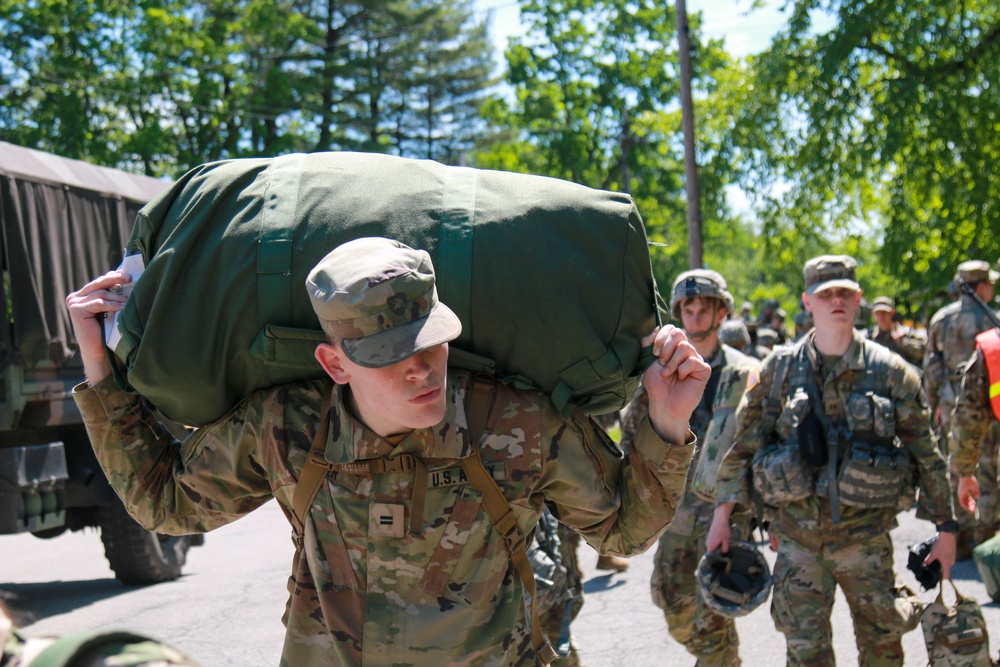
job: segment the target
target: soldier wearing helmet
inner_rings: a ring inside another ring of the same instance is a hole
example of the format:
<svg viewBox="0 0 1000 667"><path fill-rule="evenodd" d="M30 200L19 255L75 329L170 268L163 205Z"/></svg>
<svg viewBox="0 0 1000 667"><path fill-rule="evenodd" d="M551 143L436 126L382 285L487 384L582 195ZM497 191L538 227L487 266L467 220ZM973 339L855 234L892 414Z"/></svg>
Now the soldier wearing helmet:
<svg viewBox="0 0 1000 667"><path fill-rule="evenodd" d="M733 619L708 606L702 596L697 595L695 573L704 554L705 537L712 518L715 494L715 479L719 465L732 444L736 408L747 386L754 382L759 361L720 342L720 328L725 319L734 315L735 305L724 278L715 271L699 269L681 273L675 281L671 293L671 311L700 355L709 363L712 372L701 401L691 420L691 428L701 443L689 470L687 489L672 523L661 537L655 554L651 588L654 603L663 610L670 634L697 658L697 665L740 665L738 637ZM622 445L627 447L645 409L645 396L640 394L626 409L623 425ZM734 518L735 530L744 535L749 533L749 515L743 512Z"/></svg>
<svg viewBox="0 0 1000 667"><path fill-rule="evenodd" d="M946 456L955 454L959 443L967 438L969 412L965 407L956 411L958 400L962 393L963 371L974 364L973 355L977 348L977 336L993 328L988 317L971 296L962 294L960 299L941 308L931 317L924 361L924 384L933 420L940 428L940 446ZM1000 448L1000 426L990 425L977 434L982 440L975 472L964 465L956 467L956 457L952 458L953 475L951 479L953 491L957 493L960 479L969 479L971 471L977 477L983 504L978 515L969 509L964 496L956 511L959 524L958 559L969 559L976 544L990 538L997 527L995 504L991 497L997 495L998 455ZM987 261L969 260L959 264L956 279L963 279L987 305L992 302L999 274ZM957 414L961 423L952 421Z"/></svg>

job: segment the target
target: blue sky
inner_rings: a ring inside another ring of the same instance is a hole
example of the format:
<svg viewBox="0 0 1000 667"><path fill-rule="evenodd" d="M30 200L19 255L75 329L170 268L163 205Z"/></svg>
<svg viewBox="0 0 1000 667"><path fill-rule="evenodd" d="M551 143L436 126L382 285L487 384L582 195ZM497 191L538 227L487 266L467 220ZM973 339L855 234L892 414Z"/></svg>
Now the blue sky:
<svg viewBox="0 0 1000 667"><path fill-rule="evenodd" d="M786 16L778 8L781 4L780 0L769 0L764 8L750 11L751 0L688 0L687 7L689 15L701 10L704 18L704 33L711 38L724 37L727 50L733 55L742 56L759 52L767 46L771 37L784 23ZM494 41L500 54L505 49L508 36L522 33L517 0L476 0L476 6L479 11L495 10L492 28ZM665 1L663 5L673 11L673 2Z"/></svg>

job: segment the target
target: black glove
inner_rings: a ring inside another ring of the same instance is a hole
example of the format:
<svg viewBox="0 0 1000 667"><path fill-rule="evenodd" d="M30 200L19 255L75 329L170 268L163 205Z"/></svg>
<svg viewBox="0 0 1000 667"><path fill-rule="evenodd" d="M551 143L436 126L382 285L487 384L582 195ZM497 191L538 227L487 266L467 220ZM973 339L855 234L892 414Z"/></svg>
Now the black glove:
<svg viewBox="0 0 1000 667"><path fill-rule="evenodd" d="M930 538L909 548L907 568L912 571L924 590L931 590L939 585L942 574L940 562L935 561L928 565L924 565L924 561L931 551L937 540L937 533Z"/></svg>

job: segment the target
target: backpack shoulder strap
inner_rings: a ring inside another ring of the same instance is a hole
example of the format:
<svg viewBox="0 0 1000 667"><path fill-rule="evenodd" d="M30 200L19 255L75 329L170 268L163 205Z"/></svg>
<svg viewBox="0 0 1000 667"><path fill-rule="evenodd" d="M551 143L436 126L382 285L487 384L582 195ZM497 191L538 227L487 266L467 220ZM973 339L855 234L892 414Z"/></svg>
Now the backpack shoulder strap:
<svg viewBox="0 0 1000 667"><path fill-rule="evenodd" d="M485 469L479 451L479 441L484 433L495 386L492 378L485 379L479 374L472 376L469 385L469 398L467 405L471 451L461 462L463 470L472 486L483 494L483 505L492 522L503 540L506 549L524 588L530 599L531 628L533 645L538 659L547 666L558 657L542 630L537 606L535 578L527 554L527 544L525 536L519 527L511 505L503 494L492 475Z"/></svg>
<svg viewBox="0 0 1000 667"><path fill-rule="evenodd" d="M292 571L292 580L296 580L300 554L303 547L305 528L305 522L309 509L330 469L330 465L325 460L324 455L329 429L331 398L328 393L323 399L320 410L320 421L308 455L292 496L292 510L288 517L292 525L295 550Z"/></svg>

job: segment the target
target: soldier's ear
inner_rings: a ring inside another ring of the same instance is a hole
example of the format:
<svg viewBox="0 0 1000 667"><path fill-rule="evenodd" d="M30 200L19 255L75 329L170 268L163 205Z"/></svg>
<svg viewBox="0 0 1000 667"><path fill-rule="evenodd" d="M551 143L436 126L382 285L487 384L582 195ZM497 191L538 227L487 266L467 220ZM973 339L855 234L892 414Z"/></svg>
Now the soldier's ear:
<svg viewBox="0 0 1000 667"><path fill-rule="evenodd" d="M342 353L338 346L328 343L319 343L315 349L314 354L315 357L329 377L339 384L348 384L350 377L342 362Z"/></svg>

